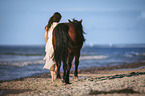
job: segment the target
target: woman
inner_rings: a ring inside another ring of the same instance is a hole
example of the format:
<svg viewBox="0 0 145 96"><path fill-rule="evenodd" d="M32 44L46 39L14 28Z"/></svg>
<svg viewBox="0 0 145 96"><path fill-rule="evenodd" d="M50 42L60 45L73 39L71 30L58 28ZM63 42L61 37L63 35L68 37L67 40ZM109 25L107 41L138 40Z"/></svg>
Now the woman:
<svg viewBox="0 0 145 96"><path fill-rule="evenodd" d="M46 43L45 50L46 54L43 60L46 60L46 62L43 68L44 69L49 69L51 74L52 79L52 83L55 79L56 77L56 72L55 72L57 69L55 65L55 62L52 57L54 53L53 45L52 44L52 40L53 30L57 25L59 22L61 18L61 14L57 12L55 12L51 18L49 20L48 25L46 25L45 30L45 39ZM47 38L49 35L49 39Z"/></svg>

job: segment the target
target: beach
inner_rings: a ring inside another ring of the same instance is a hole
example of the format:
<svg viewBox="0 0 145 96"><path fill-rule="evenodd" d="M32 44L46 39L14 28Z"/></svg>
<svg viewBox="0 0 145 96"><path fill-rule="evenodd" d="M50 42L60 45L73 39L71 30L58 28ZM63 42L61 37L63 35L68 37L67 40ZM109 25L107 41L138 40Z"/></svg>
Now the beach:
<svg viewBox="0 0 145 96"><path fill-rule="evenodd" d="M34 76L23 78L7 81L1 81L0 84L0 95L3 96L28 96L26 95L32 96L30 95L39 96L87 96L91 95L104 96L143 96L145 95L145 70L144 65L145 67L145 62L137 62L139 63L126 64L117 66L96 68L82 69L79 70L79 78L77 79L73 79L73 71L71 72L70 77L70 83L72 84L67 84L67 85L62 83L61 80L56 80L56 81L52 83L51 80L50 74L48 73L41 74Z"/></svg>

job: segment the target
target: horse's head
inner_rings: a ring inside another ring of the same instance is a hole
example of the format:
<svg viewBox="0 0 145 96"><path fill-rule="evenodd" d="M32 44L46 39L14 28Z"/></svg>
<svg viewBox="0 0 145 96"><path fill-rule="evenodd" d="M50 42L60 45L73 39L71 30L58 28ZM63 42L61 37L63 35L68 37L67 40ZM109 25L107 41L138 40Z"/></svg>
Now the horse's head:
<svg viewBox="0 0 145 96"><path fill-rule="evenodd" d="M73 21L72 21L69 19L68 18L69 23L80 23L81 25L82 22L82 18L80 21L73 19Z"/></svg>
<svg viewBox="0 0 145 96"><path fill-rule="evenodd" d="M73 19L73 22L76 23L82 23L82 18L80 21Z"/></svg>
<svg viewBox="0 0 145 96"><path fill-rule="evenodd" d="M82 19L79 21L75 19L72 20L74 21L72 21L68 19L69 23L71 23L80 28L83 29L82 23Z"/></svg>
<svg viewBox="0 0 145 96"><path fill-rule="evenodd" d="M82 19L79 21L75 19L72 20L74 21L72 21L68 19L69 22L72 23L80 23L81 24L82 23Z"/></svg>
<svg viewBox="0 0 145 96"><path fill-rule="evenodd" d="M72 23L76 28L82 35L83 39L84 42L85 40L85 39L83 35L83 33L86 33L83 31L82 20L82 19L79 21L75 19L72 20L74 21L72 21L68 19L69 23Z"/></svg>

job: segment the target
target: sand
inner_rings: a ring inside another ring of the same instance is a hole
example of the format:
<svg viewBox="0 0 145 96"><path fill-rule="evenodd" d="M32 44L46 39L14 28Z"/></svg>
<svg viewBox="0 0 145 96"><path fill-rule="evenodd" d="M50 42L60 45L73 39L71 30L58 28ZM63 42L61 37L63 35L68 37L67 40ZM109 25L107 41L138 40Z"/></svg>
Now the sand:
<svg viewBox="0 0 145 96"><path fill-rule="evenodd" d="M60 80L56 80L56 81L52 83L51 81L50 74L45 73L38 76L34 76L10 81L1 81L0 84L0 95L9 96L28 96L26 95L32 96L30 95L39 96L86 96L92 95L103 96L145 96L145 68L140 68L142 67L134 69L128 70L115 70L113 69L97 70L98 68L96 70L98 71L92 71L90 70L95 70L94 68L92 69L87 69L79 70L79 78L77 79L73 79L73 74L70 74L70 83L72 84L66 84L68 85L63 84Z"/></svg>

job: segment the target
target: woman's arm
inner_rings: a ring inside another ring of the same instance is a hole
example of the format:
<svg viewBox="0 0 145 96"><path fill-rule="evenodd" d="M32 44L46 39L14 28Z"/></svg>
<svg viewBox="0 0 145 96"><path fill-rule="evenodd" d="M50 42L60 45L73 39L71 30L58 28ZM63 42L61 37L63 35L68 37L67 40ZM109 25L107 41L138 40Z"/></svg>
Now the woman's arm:
<svg viewBox="0 0 145 96"><path fill-rule="evenodd" d="M46 25L45 30L45 36L44 36L46 43L48 40L48 32L47 28L48 30L47 26L49 25Z"/></svg>

